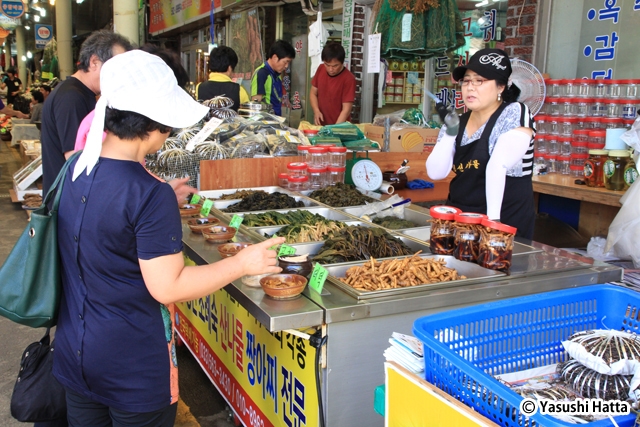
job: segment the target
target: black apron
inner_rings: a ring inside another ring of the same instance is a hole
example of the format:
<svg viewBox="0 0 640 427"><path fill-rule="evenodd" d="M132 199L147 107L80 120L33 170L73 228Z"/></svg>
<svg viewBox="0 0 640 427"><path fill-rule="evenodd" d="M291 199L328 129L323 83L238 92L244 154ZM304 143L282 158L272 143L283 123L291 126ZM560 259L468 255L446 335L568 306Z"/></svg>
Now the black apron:
<svg viewBox="0 0 640 427"><path fill-rule="evenodd" d="M229 107L237 113L240 105L240 88L239 84L232 82L225 82L207 81L200 84L198 88L198 96L199 100L208 100L218 96L224 96L232 100L234 105Z"/></svg>
<svg viewBox="0 0 640 427"><path fill-rule="evenodd" d="M487 122L480 138L464 146L461 146L462 137L470 116L470 111L460 116L460 126L455 145L456 150L453 161L453 170L456 175L450 183L450 189L447 203L460 209L464 212L474 212L486 214L487 210L486 195L486 167L490 158L489 151L489 138L492 130L501 113L508 104L504 102L494 113ZM532 239L535 219L535 212L531 174L520 177L514 177L506 176L505 188L501 210L500 222L517 228L516 236Z"/></svg>

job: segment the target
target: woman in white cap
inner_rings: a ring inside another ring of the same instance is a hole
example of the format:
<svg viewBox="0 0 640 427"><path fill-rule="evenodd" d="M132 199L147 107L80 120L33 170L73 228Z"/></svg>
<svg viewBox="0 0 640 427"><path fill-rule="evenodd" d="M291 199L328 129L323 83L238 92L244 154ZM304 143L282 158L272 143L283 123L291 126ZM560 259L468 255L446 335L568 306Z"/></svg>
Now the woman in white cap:
<svg viewBox="0 0 640 427"><path fill-rule="evenodd" d="M451 182L447 203L466 212L486 213L490 219L499 221L517 228L517 236L532 239L535 215L532 183L534 122L527 106L517 101L520 91L515 84L508 84L512 70L508 55L501 49L482 49L475 53L465 66L454 68L453 77L460 86L464 103L469 111L461 116L459 128L448 128L445 124L440 132L436 146L426 162L427 174L434 180L445 179L453 169L456 175Z"/></svg>
<svg viewBox="0 0 640 427"><path fill-rule="evenodd" d="M115 56L103 65L99 79L102 92L84 151L72 164L64 181L58 220L58 235L62 266L63 292L57 326L54 375L66 389L69 425L73 427L129 426L170 427L174 425L178 396L177 367L173 334L173 303L204 297L246 274L277 273L276 252L267 248L283 242L284 238L271 239L243 250L234 257L206 266L185 267L182 255L182 228L175 195L171 187L149 174L140 163L146 154L159 150L172 127L187 127L200 120L208 111L179 87L171 69L157 56L137 50ZM103 129L108 134L102 143Z"/></svg>

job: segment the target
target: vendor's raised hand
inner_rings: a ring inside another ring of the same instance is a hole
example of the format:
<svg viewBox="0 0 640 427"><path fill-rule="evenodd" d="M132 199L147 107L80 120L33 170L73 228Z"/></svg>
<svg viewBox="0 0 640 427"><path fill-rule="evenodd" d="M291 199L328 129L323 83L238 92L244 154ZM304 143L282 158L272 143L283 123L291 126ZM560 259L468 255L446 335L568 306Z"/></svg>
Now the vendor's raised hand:
<svg viewBox="0 0 640 427"><path fill-rule="evenodd" d="M190 194L199 192L198 190L188 185L187 183L191 177L187 177L174 179L167 182L171 185L175 193L178 203L184 202Z"/></svg>
<svg viewBox="0 0 640 427"><path fill-rule="evenodd" d="M263 242L246 247L236 254L232 259L241 264L245 275L254 275L270 273L275 274L279 273L283 270L277 266L277 251L269 248L285 243L286 239L283 237L275 237L267 240Z"/></svg>
<svg viewBox="0 0 640 427"><path fill-rule="evenodd" d="M323 115L319 110L318 112L314 112L314 124L318 126L322 126L323 124L324 119Z"/></svg>

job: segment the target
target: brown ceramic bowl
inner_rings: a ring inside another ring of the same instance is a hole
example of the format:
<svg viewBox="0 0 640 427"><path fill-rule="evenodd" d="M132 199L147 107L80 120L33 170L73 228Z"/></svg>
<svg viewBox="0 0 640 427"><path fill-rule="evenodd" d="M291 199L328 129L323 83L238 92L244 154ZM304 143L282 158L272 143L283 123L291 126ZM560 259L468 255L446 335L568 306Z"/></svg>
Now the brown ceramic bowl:
<svg viewBox="0 0 640 427"><path fill-rule="evenodd" d="M220 220L214 217L208 217L206 218L194 218L187 220L187 224L193 233L202 234L202 230L206 229L218 224Z"/></svg>
<svg viewBox="0 0 640 427"><path fill-rule="evenodd" d="M199 216L202 208L202 205L198 204L192 204L184 203L179 205L180 215L182 217L190 217Z"/></svg>
<svg viewBox="0 0 640 427"><path fill-rule="evenodd" d="M303 276L308 278L311 273L313 268L312 263L308 256L302 255L304 256L284 256L278 257L278 266L282 268L282 273L287 274L295 274Z"/></svg>
<svg viewBox="0 0 640 427"><path fill-rule="evenodd" d="M217 225L215 226L211 226L207 228L202 230L202 234L208 242L215 243L225 243L232 239L236 235L237 229L232 227L221 225Z"/></svg>
<svg viewBox="0 0 640 427"><path fill-rule="evenodd" d="M235 255L240 251L245 248L252 245L252 243L244 242L231 242L233 243L228 243L218 246L218 250L222 258L231 257Z"/></svg>
<svg viewBox="0 0 640 427"><path fill-rule="evenodd" d="M307 280L305 277L295 274L275 274L264 277L260 280L260 284L265 293L270 297L276 299L288 299L297 297L304 289L307 284Z"/></svg>

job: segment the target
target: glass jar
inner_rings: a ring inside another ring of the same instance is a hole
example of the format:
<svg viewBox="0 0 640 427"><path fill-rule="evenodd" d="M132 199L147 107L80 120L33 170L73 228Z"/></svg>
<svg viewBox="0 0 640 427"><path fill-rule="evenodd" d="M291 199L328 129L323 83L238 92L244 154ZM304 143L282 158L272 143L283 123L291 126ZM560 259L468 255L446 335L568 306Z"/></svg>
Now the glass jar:
<svg viewBox="0 0 640 427"><path fill-rule="evenodd" d="M588 154L588 142L583 142L575 141L575 139L572 143L572 154Z"/></svg>
<svg viewBox="0 0 640 427"><path fill-rule="evenodd" d="M545 157L546 161L547 171L549 173L557 173L558 170L557 165L557 154L547 154Z"/></svg>
<svg viewBox="0 0 640 427"><path fill-rule="evenodd" d="M581 129L577 129L573 131L573 138L574 142L583 142L587 143L588 141L589 131L584 129L580 130Z"/></svg>
<svg viewBox="0 0 640 427"><path fill-rule="evenodd" d="M299 175L297 176L290 176L288 180L288 189L292 191L303 191L308 189L309 178L305 175Z"/></svg>
<svg viewBox="0 0 640 427"><path fill-rule="evenodd" d="M627 99L622 102L621 107L621 117L626 120L633 120L637 117L638 109L638 105L640 104L640 100L636 99Z"/></svg>
<svg viewBox="0 0 640 427"><path fill-rule="evenodd" d="M621 98L622 94L622 80L609 80L609 84L608 95L609 98L617 99Z"/></svg>
<svg viewBox="0 0 640 427"><path fill-rule="evenodd" d="M566 155L561 155L557 157L557 163L558 173L559 173L563 175L570 175L571 158L569 154Z"/></svg>
<svg viewBox="0 0 640 427"><path fill-rule="evenodd" d="M546 91L546 95L549 97L558 97L562 96L562 80L560 79L545 79Z"/></svg>
<svg viewBox="0 0 640 427"><path fill-rule="evenodd" d="M432 253L443 255L452 255L455 247L454 234L455 226L454 219L456 214L462 212L458 209L450 206L439 205L441 206L434 206L430 208L430 215L432 219L430 234L430 249Z"/></svg>
<svg viewBox="0 0 640 427"><path fill-rule="evenodd" d="M484 219L481 224L484 228L482 234L479 244L478 263L482 267L495 270L506 271L510 269L513 250L513 242L517 229L506 224L488 219Z"/></svg>
<svg viewBox="0 0 640 427"><path fill-rule="evenodd" d="M583 152L585 153L572 153L571 156L571 166L579 166L581 169L581 174L583 174L583 171L584 165L586 161L589 156L588 152Z"/></svg>
<svg viewBox="0 0 640 427"><path fill-rule="evenodd" d="M604 187L604 181L603 166L607 158L608 150L589 150L589 156L584 165L584 174L586 185L590 187Z"/></svg>
<svg viewBox="0 0 640 427"><path fill-rule="evenodd" d="M585 129L588 130L597 130L601 128L601 121L603 117L588 117L584 119L585 123Z"/></svg>
<svg viewBox="0 0 640 427"><path fill-rule="evenodd" d="M546 174L547 172L546 166L545 155L544 153L534 153L534 174L538 175L541 174Z"/></svg>
<svg viewBox="0 0 640 427"><path fill-rule="evenodd" d="M309 148L309 159L308 163L309 167L317 168L321 168L326 167L328 162L327 159L328 148L320 146L314 146Z"/></svg>
<svg viewBox="0 0 640 427"><path fill-rule="evenodd" d="M585 129L586 127L586 121L588 117L576 117L576 121L574 129Z"/></svg>
<svg viewBox="0 0 640 427"><path fill-rule="evenodd" d="M546 97L545 102L547 105L545 113L550 116L559 116L560 114L560 109L561 103L558 101L562 98L552 98Z"/></svg>
<svg viewBox="0 0 640 427"><path fill-rule="evenodd" d="M454 246L453 256L459 260L469 262L476 262L478 257L480 233L481 224L483 219L487 218L487 216L479 213L459 213L455 215Z"/></svg>
<svg viewBox="0 0 640 427"><path fill-rule="evenodd" d="M601 128L604 128L605 132L606 130L607 129L611 129L622 128L624 125L624 120L621 118L608 118L606 117L601 119Z"/></svg>
<svg viewBox="0 0 640 427"><path fill-rule="evenodd" d="M638 99L640 96L640 89L639 91L640 83L640 79L628 79L624 80L624 84L622 93L622 97L626 99Z"/></svg>
<svg viewBox="0 0 640 427"><path fill-rule="evenodd" d="M575 124L577 121L577 117L562 117L559 119L559 123L560 135L567 136L569 137L572 136L574 128L575 128Z"/></svg>
<svg viewBox="0 0 640 427"><path fill-rule="evenodd" d="M620 191L628 188L625 182L624 173L630 156L630 152L626 150L612 150L608 152L608 156L603 166L604 182L605 187L609 190Z"/></svg>
<svg viewBox="0 0 640 427"><path fill-rule="evenodd" d="M568 117L572 117L576 115L576 105L573 99L568 97L558 98L560 112L560 116Z"/></svg>
<svg viewBox="0 0 640 427"><path fill-rule="evenodd" d="M308 167L309 187L310 190L316 190L324 188L327 184L328 178L327 176L328 172L326 167L317 168L315 167Z"/></svg>
<svg viewBox="0 0 640 427"><path fill-rule="evenodd" d="M584 176L584 166L575 165L571 165L570 168L570 175L575 178L583 178Z"/></svg>
<svg viewBox="0 0 640 427"><path fill-rule="evenodd" d="M279 173L278 176L278 185L283 188L288 188L288 181L289 175L286 173Z"/></svg>
<svg viewBox="0 0 640 427"><path fill-rule="evenodd" d="M547 134L548 132L548 119L546 115L542 114L537 114L534 118L537 134Z"/></svg>
<svg viewBox="0 0 640 427"><path fill-rule="evenodd" d="M536 134L536 135L534 139L534 152L537 153L545 153L547 152L546 135L544 135Z"/></svg>
<svg viewBox="0 0 640 427"><path fill-rule="evenodd" d="M299 144L297 148L299 156L303 156L304 158L303 160L306 164L309 160L309 151L308 151L311 146L309 145L305 145Z"/></svg>
<svg viewBox="0 0 640 427"><path fill-rule="evenodd" d="M558 138L559 150L560 155L567 155L571 154L572 150L572 144L571 146L572 138L567 136L563 136Z"/></svg>
<svg viewBox="0 0 640 427"><path fill-rule="evenodd" d="M555 154L559 153L560 149L559 145L558 136L554 135L548 135L546 139L547 153L551 154Z"/></svg>
<svg viewBox="0 0 640 427"><path fill-rule="evenodd" d="M606 112L605 117L612 118L617 118L621 116L621 107L625 100L617 99L611 99L606 102Z"/></svg>
<svg viewBox="0 0 640 427"><path fill-rule="evenodd" d="M559 135L560 131L560 116L547 116L547 134L550 135Z"/></svg>
<svg viewBox="0 0 640 427"><path fill-rule="evenodd" d="M606 116L607 110L606 100L605 99L597 98L593 98L593 102L591 104L590 112L589 117L602 117Z"/></svg>
<svg viewBox="0 0 640 427"><path fill-rule="evenodd" d="M574 84L574 80L572 79L563 79L561 80L562 90L562 94L561 96L572 98L576 96L577 96L577 91L578 87Z"/></svg>
<svg viewBox="0 0 640 427"><path fill-rule="evenodd" d="M329 167L328 168L328 181L327 185L330 185L338 183L343 183L344 181L346 167L339 167L331 166Z"/></svg>
<svg viewBox="0 0 640 427"><path fill-rule="evenodd" d="M345 167L346 163L346 159L347 147L329 147L329 166L338 167Z"/></svg>
<svg viewBox="0 0 640 427"><path fill-rule="evenodd" d="M303 162L292 162L287 165L287 167L289 178L300 176L306 176L308 167L307 163Z"/></svg>
<svg viewBox="0 0 640 427"><path fill-rule="evenodd" d="M626 165L624 172L624 180L627 187L631 186L638 178L638 173L633 157L629 157L629 159Z"/></svg>
<svg viewBox="0 0 640 427"><path fill-rule="evenodd" d="M606 141L606 131L602 130L594 130L590 131L589 130L588 148L593 149L600 149L604 148Z"/></svg>
<svg viewBox="0 0 640 427"><path fill-rule="evenodd" d="M608 80L596 79L594 86L594 97L599 98L604 98L608 96L608 92L609 86L608 82L610 82L610 80Z"/></svg>
<svg viewBox="0 0 640 427"><path fill-rule="evenodd" d="M588 117L590 112L591 106L593 103L593 98L577 98L575 101L575 106L576 116L581 117Z"/></svg>
<svg viewBox="0 0 640 427"><path fill-rule="evenodd" d="M595 93L595 89L596 79L576 79L576 83L578 87L577 92L577 97L588 98L593 97Z"/></svg>

